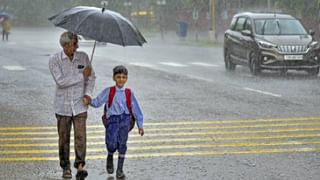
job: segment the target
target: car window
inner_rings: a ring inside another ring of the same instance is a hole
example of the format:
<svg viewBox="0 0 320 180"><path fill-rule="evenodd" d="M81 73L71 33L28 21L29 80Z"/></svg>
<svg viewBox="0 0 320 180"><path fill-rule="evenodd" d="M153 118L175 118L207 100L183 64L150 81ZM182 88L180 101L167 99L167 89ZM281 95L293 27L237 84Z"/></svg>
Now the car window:
<svg viewBox="0 0 320 180"><path fill-rule="evenodd" d="M258 19L254 20L256 34L265 35L302 35L307 34L306 30L305 29L301 23L298 20L294 19L279 19L273 18L275 19Z"/></svg>
<svg viewBox="0 0 320 180"><path fill-rule="evenodd" d="M248 18L247 18L244 26L244 30L248 30L252 31L252 24L250 19Z"/></svg>
<svg viewBox="0 0 320 180"><path fill-rule="evenodd" d="M298 20L284 20L286 21L281 21L280 26L280 28L282 32L282 34L305 34L307 33L305 29L302 25Z"/></svg>
<svg viewBox="0 0 320 180"><path fill-rule="evenodd" d="M275 35L280 34L280 32L279 21L277 20L267 20L265 23L264 27L263 32L265 35Z"/></svg>
<svg viewBox="0 0 320 180"><path fill-rule="evenodd" d="M237 18L235 17L234 17L231 22L230 27L230 29L235 30L235 27Z"/></svg>
<svg viewBox="0 0 320 180"><path fill-rule="evenodd" d="M255 25L255 30L257 35L258 34L262 35L263 26L265 21L266 20L261 19L263 20L258 19L260 20L256 20L254 21Z"/></svg>
<svg viewBox="0 0 320 180"><path fill-rule="evenodd" d="M244 23L246 18L244 17L239 17L236 24L235 31L242 31L244 26Z"/></svg>

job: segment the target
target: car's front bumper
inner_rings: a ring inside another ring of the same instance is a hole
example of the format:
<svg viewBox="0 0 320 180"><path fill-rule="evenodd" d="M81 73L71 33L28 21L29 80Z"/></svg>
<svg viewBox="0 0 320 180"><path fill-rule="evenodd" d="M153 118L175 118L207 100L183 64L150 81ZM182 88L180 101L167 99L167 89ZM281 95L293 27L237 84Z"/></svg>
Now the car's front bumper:
<svg viewBox="0 0 320 180"><path fill-rule="evenodd" d="M273 70L282 69L286 69L303 70L312 69L320 67L320 59L319 52L318 50L310 51L303 53L288 54L280 53L274 50L270 50L264 49L260 51L260 63L261 61L260 67L263 69L275 69ZM294 55L293 57L296 55L302 57L302 58L298 60L296 59L289 59L284 57L288 55Z"/></svg>

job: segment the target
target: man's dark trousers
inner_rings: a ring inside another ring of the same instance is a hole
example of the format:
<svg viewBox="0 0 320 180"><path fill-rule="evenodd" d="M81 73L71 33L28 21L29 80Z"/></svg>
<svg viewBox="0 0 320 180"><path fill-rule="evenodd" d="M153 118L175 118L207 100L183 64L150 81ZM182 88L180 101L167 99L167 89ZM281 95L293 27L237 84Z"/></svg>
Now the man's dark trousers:
<svg viewBox="0 0 320 180"><path fill-rule="evenodd" d="M66 169L70 169L70 138L71 128L73 124L74 133L74 137L75 158L74 167L77 169L80 163L84 166L85 165L86 147L86 126L87 112L84 112L79 114L75 116L63 116L56 114L57 121L57 125L59 137L59 154L60 164L61 168Z"/></svg>

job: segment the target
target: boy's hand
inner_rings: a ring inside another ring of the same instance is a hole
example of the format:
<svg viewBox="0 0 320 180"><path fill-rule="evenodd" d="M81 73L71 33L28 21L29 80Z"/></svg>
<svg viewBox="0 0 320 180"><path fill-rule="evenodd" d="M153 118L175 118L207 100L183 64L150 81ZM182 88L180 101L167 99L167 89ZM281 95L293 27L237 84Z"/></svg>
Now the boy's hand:
<svg viewBox="0 0 320 180"><path fill-rule="evenodd" d="M143 128L139 128L139 133L142 137L144 134L144 129Z"/></svg>
<svg viewBox="0 0 320 180"><path fill-rule="evenodd" d="M82 99L84 105L86 106L90 104L91 102L91 97L87 95L84 95Z"/></svg>

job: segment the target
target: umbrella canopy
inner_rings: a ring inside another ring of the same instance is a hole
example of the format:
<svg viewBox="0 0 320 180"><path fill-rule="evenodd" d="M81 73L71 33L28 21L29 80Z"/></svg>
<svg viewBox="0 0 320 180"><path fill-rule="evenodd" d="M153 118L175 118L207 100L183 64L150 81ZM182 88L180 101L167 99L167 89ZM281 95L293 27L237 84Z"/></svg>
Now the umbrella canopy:
<svg viewBox="0 0 320 180"><path fill-rule="evenodd" d="M91 7L85 6L78 6L66 10L51 17L49 19L54 25L58 26L77 34L102 42L106 42L120 45L125 46L142 46L146 41L145 39L136 27L127 19L118 13L113 11L102 8Z"/></svg>
<svg viewBox="0 0 320 180"><path fill-rule="evenodd" d="M10 14L9 14L6 12L0 12L0 18L10 18Z"/></svg>

